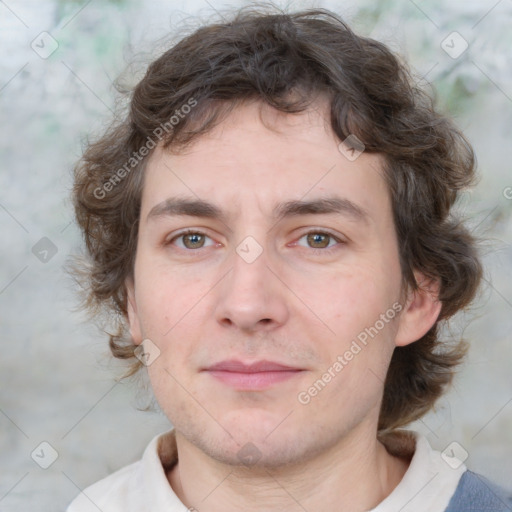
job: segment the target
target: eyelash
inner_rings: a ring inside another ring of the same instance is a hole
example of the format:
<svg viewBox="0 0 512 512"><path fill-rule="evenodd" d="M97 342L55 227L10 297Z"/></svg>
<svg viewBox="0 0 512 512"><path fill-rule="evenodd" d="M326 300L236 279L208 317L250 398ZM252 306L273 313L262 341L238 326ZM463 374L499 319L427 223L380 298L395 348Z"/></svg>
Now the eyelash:
<svg viewBox="0 0 512 512"><path fill-rule="evenodd" d="M298 245L298 241L311 234L317 234L326 235L337 242L337 244L331 247L321 248L305 247L315 254L322 254L324 255L329 254L336 250L339 250L339 245L344 245L347 243L328 231L315 229L312 229L301 234L301 235L293 245ZM192 229L189 229L176 235L164 244L167 245L171 245L176 240L190 234L195 234L204 236L210 238L207 234L201 231ZM197 249L186 249L178 248L186 251L195 252L206 247L202 247Z"/></svg>
<svg viewBox="0 0 512 512"><path fill-rule="evenodd" d="M331 247L321 248L305 247L311 251L315 254L324 254L322 255L330 254L335 251L340 249L340 245L344 245L346 242L342 240L333 234L328 231L315 229L313 229L303 233L297 241L296 243L303 238L311 234L315 234L326 235L332 240L336 241L338 243Z"/></svg>
<svg viewBox="0 0 512 512"><path fill-rule="evenodd" d="M201 235L210 238L207 234L199 230L189 229L186 230L174 236L170 239L164 243L165 246L172 245L174 241L179 239L187 235L192 234ZM192 252L196 252L201 249L205 249L202 247L198 249L177 248L186 251Z"/></svg>

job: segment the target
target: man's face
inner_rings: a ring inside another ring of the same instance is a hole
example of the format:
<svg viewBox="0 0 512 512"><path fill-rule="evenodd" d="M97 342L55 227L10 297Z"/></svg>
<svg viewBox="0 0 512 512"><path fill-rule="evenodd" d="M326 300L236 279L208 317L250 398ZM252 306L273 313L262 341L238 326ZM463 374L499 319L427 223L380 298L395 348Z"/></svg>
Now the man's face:
<svg viewBox="0 0 512 512"><path fill-rule="evenodd" d="M268 467L311 457L353 436L361 440L375 435L383 384L401 320L397 306L400 297L401 274L389 193L383 178L381 157L364 153L352 162L337 148L339 143L319 110L312 110L300 115L279 114L264 107L262 124L259 103L236 108L222 123L184 152L173 154L158 148L147 163L133 286L130 292L129 321L135 343L149 338L161 353L147 369L158 401L179 434L217 460L236 464L249 453ZM247 365L264 361L290 368L287 372L278 366L241 367L232 361ZM185 207L185 202L207 201L213 208Z"/></svg>

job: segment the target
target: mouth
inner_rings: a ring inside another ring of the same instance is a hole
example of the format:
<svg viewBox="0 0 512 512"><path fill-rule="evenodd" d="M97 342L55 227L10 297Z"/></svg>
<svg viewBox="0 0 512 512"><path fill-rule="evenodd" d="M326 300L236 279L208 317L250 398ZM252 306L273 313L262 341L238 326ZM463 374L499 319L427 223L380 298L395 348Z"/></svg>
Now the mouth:
<svg viewBox="0 0 512 512"><path fill-rule="evenodd" d="M301 374L305 370L300 368L285 365L275 362L263 360L248 364L243 363L237 360L226 360L204 369L202 371L207 372L210 376L226 385L238 390L262 390L291 379Z"/></svg>

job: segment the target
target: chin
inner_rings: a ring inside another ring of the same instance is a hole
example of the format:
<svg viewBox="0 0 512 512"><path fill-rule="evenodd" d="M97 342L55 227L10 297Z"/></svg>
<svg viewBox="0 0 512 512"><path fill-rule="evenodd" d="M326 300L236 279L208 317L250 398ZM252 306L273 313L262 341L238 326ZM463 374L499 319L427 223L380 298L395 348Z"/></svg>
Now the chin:
<svg viewBox="0 0 512 512"><path fill-rule="evenodd" d="M254 471L258 469L271 469L300 463L312 456L319 447L313 442L310 448L307 441L312 441L311 432L307 425L301 426L294 423L292 419L293 413L288 417L289 411L278 414L260 410L251 410L250 412L240 411L230 416L225 417L222 424L230 433L233 437L223 436L219 443L210 445L212 457L226 464L238 466L245 466Z"/></svg>
<svg viewBox="0 0 512 512"><path fill-rule="evenodd" d="M280 437L286 433L289 435L293 433L288 430L287 417L291 411L283 409L278 412L256 407L242 407L235 410L229 411L223 414L219 415L220 422L224 427L236 440L240 444L251 442L258 445L264 445L269 442L273 436Z"/></svg>
<svg viewBox="0 0 512 512"><path fill-rule="evenodd" d="M276 436L275 440L267 440L261 443L255 443L248 441L244 443L236 444L231 440L226 444L221 443L216 445L205 447L205 453L222 463L232 466L245 467L249 470L253 471L275 469L299 463L307 458L307 454L302 443L290 438L286 439Z"/></svg>

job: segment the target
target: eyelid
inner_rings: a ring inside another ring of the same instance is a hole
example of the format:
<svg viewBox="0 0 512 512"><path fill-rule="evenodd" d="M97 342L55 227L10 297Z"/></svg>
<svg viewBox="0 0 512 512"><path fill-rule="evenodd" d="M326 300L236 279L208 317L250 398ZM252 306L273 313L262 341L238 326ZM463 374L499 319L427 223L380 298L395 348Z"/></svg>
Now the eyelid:
<svg viewBox="0 0 512 512"><path fill-rule="evenodd" d="M188 234L197 234L205 237L211 239L214 243L205 247L201 247L197 249L184 249L180 247L177 248L182 249L188 251L197 251L198 249L202 249L208 247L219 245L219 243L203 229L186 228L165 238L163 243L165 246L173 244L173 242L182 237Z"/></svg>
<svg viewBox="0 0 512 512"><path fill-rule="evenodd" d="M339 248L339 246L347 243L347 240L339 235L334 233L328 229L324 228L310 228L302 233L289 245L302 247L310 251L317 252L328 253ZM187 228L175 233L173 233L171 237L166 237L164 241L164 245L171 245L176 240L188 234L197 234L210 239L215 243L195 249L190 249L178 247L180 249L191 252L209 247L223 245L218 242L203 229L199 228ZM298 244L298 241L310 234L320 234L327 235L338 243L333 246L323 248L307 247Z"/></svg>
<svg viewBox="0 0 512 512"><path fill-rule="evenodd" d="M348 241L346 238L334 233L328 229L322 228L311 228L306 231L302 232L295 240L292 244L314 252L328 253L340 248L340 245L344 245L348 243ZM318 234L327 235L337 243L332 246L328 246L324 248L319 248L304 246L298 244L299 240L310 234Z"/></svg>
<svg viewBox="0 0 512 512"><path fill-rule="evenodd" d="M301 238L306 235L311 234L325 234L330 236L340 242L347 242L346 238L342 235L338 233L336 233L327 228L313 227L314 228L309 228L308 227L306 231L301 232L299 238Z"/></svg>

